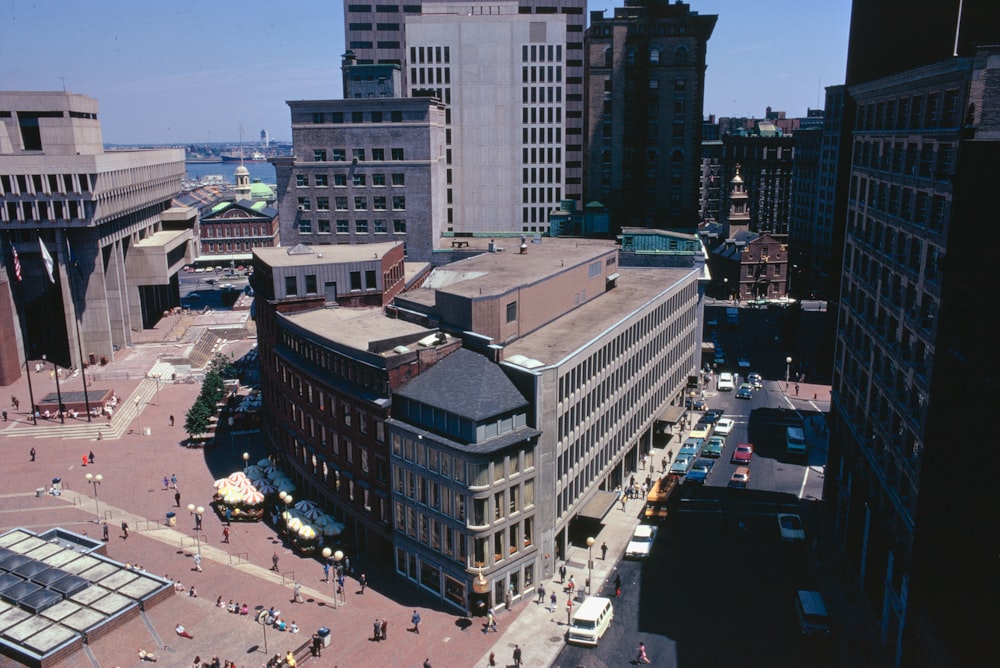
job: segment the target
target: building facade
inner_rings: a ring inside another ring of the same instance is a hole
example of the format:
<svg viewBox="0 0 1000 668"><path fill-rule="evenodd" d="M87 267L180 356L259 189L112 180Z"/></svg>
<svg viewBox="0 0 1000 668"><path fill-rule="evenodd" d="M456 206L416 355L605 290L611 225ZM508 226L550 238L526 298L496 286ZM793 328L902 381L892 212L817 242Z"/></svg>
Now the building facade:
<svg viewBox="0 0 1000 668"><path fill-rule="evenodd" d="M790 135L786 135L769 122L760 122L755 130L730 134L722 136L723 146L722 167L724 180L729 181L738 169L746 185L746 191L750 194L749 211L752 221L750 231L788 235L792 196L792 169L794 149L794 138ZM723 192L724 198L720 205L721 210L729 212L728 192Z"/></svg>
<svg viewBox="0 0 1000 668"><path fill-rule="evenodd" d="M151 327L168 311L180 303L177 272L194 258L195 210L170 208L171 199L181 188L185 154L179 149L104 152L97 100L83 95L61 92L0 92L0 219L6 280L0 297L13 317L0 321L0 337L15 344L3 347L0 382L6 384L17 378L24 359L39 359L43 354L61 366L78 368L85 362L114 359L117 351L132 342L132 332ZM22 278L15 276L11 247L17 249ZM51 270L47 269L43 250L51 259Z"/></svg>
<svg viewBox="0 0 1000 668"><path fill-rule="evenodd" d="M219 202L210 207L209 211L202 214L199 224L199 245L198 262L224 261L243 264L251 262L253 249L263 247L276 247L279 243L280 224L277 209L268 207L264 201L254 202L243 200Z"/></svg>
<svg viewBox="0 0 1000 668"><path fill-rule="evenodd" d="M345 3L344 15L346 46L357 55L359 64L389 63L403 67L405 96L413 96L416 89L427 89L429 71L420 72L420 65L436 63L424 52L407 50L410 43L406 34L406 20L425 12L444 13L450 11L465 14L471 10L469 6L435 0L417 0L410 4L383 4ZM556 14L565 17L565 33L562 39L565 47L563 90L565 103L564 119L561 125L565 134L563 160L563 197L582 203L583 182L584 34L586 21L584 0L518 0L517 14L549 17ZM437 74L438 65L434 64L433 74Z"/></svg>
<svg viewBox="0 0 1000 668"><path fill-rule="evenodd" d="M624 226L634 227L695 229L699 220L701 137L707 45L718 16L700 15L684 3L663 0L633 1L615 9L613 17L603 17L603 12L593 11L586 35L586 73L588 98L585 113L585 199L600 201L611 209L616 233Z"/></svg>
<svg viewBox="0 0 1000 668"><path fill-rule="evenodd" d="M795 295L801 297L809 297L810 293L807 282L811 273L807 270L812 254L808 252L818 245L817 237L819 233L819 190L821 178L821 164L823 129L819 127L800 128L793 136L792 189L787 241L792 251L790 261L791 279L794 283Z"/></svg>

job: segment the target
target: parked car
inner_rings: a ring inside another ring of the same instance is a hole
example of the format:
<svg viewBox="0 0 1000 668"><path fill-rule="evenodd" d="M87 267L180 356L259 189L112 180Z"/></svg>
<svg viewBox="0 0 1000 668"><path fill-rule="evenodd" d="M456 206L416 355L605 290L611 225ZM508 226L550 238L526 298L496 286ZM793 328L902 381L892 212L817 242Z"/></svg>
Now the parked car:
<svg viewBox="0 0 1000 668"><path fill-rule="evenodd" d="M748 465L751 461L754 449L752 444L748 443L741 443L736 448L731 457L731 463L737 464Z"/></svg>
<svg viewBox="0 0 1000 668"><path fill-rule="evenodd" d="M763 386L763 380L760 374L755 372L752 372L747 375L747 382L751 384L755 389L761 389Z"/></svg>
<svg viewBox="0 0 1000 668"><path fill-rule="evenodd" d="M739 466L733 473L730 478L729 487L736 488L745 488L749 486L750 476L750 468L745 466Z"/></svg>
<svg viewBox="0 0 1000 668"><path fill-rule="evenodd" d="M711 419L715 421L722 418L725 414L723 409L712 409L707 411L702 418L703 420L707 419Z"/></svg>
<svg viewBox="0 0 1000 668"><path fill-rule="evenodd" d="M717 387L718 391L732 391L734 388L734 378L731 372L723 372L718 375Z"/></svg>
<svg viewBox="0 0 1000 668"><path fill-rule="evenodd" d="M747 400L752 399L754 389L752 385L748 383L743 383L737 390L736 395L735 395L737 399L743 399Z"/></svg>
<svg viewBox="0 0 1000 668"><path fill-rule="evenodd" d="M702 450L701 454L703 457L720 458L725 448L725 438L717 435L709 438Z"/></svg>
<svg viewBox="0 0 1000 668"><path fill-rule="evenodd" d="M697 399L687 398L685 401L685 407L691 410L696 411L704 411L708 409L707 405L705 401L701 399Z"/></svg>
<svg viewBox="0 0 1000 668"><path fill-rule="evenodd" d="M639 524L635 529L632 537L627 545L625 553L625 558L644 558L648 556L655 539L657 527L652 525Z"/></svg>
<svg viewBox="0 0 1000 668"><path fill-rule="evenodd" d="M704 439L695 437L689 437L684 441L680 450L677 455L694 458L699 455L704 443Z"/></svg>
<svg viewBox="0 0 1000 668"><path fill-rule="evenodd" d="M685 483L698 484L704 484L714 465L714 460L710 459L697 459L686 476Z"/></svg>
<svg viewBox="0 0 1000 668"><path fill-rule="evenodd" d="M800 542L805 540L805 533L799 516L795 514L778 514L777 519L782 540L790 542Z"/></svg>
<svg viewBox="0 0 1000 668"><path fill-rule="evenodd" d="M690 432L690 437L705 440L712 434L712 424L700 422L694 426Z"/></svg>
<svg viewBox="0 0 1000 668"><path fill-rule="evenodd" d="M723 436L728 436L735 425L735 421L729 418L722 418L715 423L714 433Z"/></svg>
<svg viewBox="0 0 1000 668"><path fill-rule="evenodd" d="M685 476L691 468L694 461L694 457L686 455L678 455L670 466L669 471L670 474L680 476Z"/></svg>

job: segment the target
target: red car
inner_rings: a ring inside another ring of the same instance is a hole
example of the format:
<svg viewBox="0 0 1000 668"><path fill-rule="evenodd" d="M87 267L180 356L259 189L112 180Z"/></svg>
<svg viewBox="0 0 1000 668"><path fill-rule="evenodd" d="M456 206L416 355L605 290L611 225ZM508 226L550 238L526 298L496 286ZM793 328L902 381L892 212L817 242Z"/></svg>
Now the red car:
<svg viewBox="0 0 1000 668"><path fill-rule="evenodd" d="M754 449L752 444L748 443L741 443L736 448L731 457L731 463L745 465L749 465L752 458Z"/></svg>

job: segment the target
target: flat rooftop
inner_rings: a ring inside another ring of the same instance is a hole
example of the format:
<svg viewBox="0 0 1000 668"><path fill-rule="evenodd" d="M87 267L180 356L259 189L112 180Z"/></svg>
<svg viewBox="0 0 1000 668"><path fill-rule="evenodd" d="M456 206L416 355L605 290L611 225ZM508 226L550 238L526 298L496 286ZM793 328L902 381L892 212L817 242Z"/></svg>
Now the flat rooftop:
<svg viewBox="0 0 1000 668"><path fill-rule="evenodd" d="M616 287L587 302L541 328L518 339L504 348L503 358L508 361L512 356L519 355L542 362L546 366L556 365L577 350L614 327L662 293L678 287L684 280L696 281L700 272L694 268L643 268L625 267L619 269L620 276L616 282Z"/></svg>
<svg viewBox="0 0 1000 668"><path fill-rule="evenodd" d="M413 323L385 316L381 308L326 308L283 315L288 321L321 338L359 350L368 350L371 343L395 338L428 336L435 331ZM391 350L383 353L383 357L395 354Z"/></svg>
<svg viewBox="0 0 1000 668"><path fill-rule="evenodd" d="M501 252L487 252L485 245L490 242L480 239L484 244L484 253L435 268L421 288L400 294L399 299L429 306L434 304L436 291L467 297L502 295L521 286L530 285L574 265L584 264L617 249L613 241L607 240L545 238L538 244L528 241L526 254L519 253L520 239L507 237L493 241Z"/></svg>
<svg viewBox="0 0 1000 668"><path fill-rule="evenodd" d="M324 245L320 246L267 247L254 249L253 254L271 267L281 267L304 266L350 262L358 262L383 258L391 250L402 242L383 242L385 243ZM313 252L306 252L302 249L309 249ZM290 249L297 251L289 254Z"/></svg>

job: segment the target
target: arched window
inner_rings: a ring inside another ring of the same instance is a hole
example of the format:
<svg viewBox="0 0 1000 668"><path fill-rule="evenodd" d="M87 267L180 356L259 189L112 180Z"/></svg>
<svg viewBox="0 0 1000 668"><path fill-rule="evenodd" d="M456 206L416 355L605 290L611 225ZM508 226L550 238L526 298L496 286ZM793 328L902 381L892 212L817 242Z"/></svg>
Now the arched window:
<svg viewBox="0 0 1000 668"><path fill-rule="evenodd" d="M627 57L626 59L627 65L635 65L637 53L635 48L629 48L627 51Z"/></svg>
<svg viewBox="0 0 1000 668"><path fill-rule="evenodd" d="M677 65L686 65L688 61L688 49L683 46L679 46L674 52L674 63Z"/></svg>
<svg viewBox="0 0 1000 668"><path fill-rule="evenodd" d="M604 57L604 65L607 67L613 67L613 51L610 47L605 50Z"/></svg>
<svg viewBox="0 0 1000 668"><path fill-rule="evenodd" d="M650 49L649 56L649 62L652 64L658 64L660 61L660 49L655 47Z"/></svg>
<svg viewBox="0 0 1000 668"><path fill-rule="evenodd" d="M674 149L671 155L671 159L672 163L679 163L683 161L683 152L679 149Z"/></svg>

